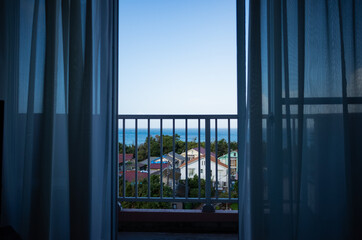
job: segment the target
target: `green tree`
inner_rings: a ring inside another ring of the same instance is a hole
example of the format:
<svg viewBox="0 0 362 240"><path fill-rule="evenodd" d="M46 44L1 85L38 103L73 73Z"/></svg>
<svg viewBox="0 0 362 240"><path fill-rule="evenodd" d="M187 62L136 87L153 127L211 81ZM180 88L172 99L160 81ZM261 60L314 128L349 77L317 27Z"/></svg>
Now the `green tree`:
<svg viewBox="0 0 362 240"><path fill-rule="evenodd" d="M161 152L160 150L161 144L161 137L157 135L154 137L150 136L150 156L160 156ZM165 154L173 151L173 136L165 135L163 135L163 154ZM148 156L148 137L147 137L144 143L141 144L138 148L138 158L139 160L143 160L147 158ZM177 133L175 136L175 152L179 154L180 154L184 151L185 147L185 142L184 142L180 140L180 137Z"/></svg>
<svg viewBox="0 0 362 240"><path fill-rule="evenodd" d="M154 137L150 136L150 156L160 156L161 152L160 150L161 142L161 137L157 135ZM148 156L148 136L143 144L138 145L138 160L140 161L146 159ZM163 153L165 154L173 151L173 136L163 135ZM175 136L175 152L179 154L183 153L186 148L186 143L180 139L180 137L177 133ZM218 157L228 153L228 142L224 139L218 140ZM125 148L127 154L135 154L135 145L134 144L130 145L126 145ZM192 141L188 142L188 150L195 148L198 148L198 143L195 137ZM230 142L230 151L237 150L237 142ZM211 142L211 151L215 153L215 142ZM119 142L119 153L123 153L123 144ZM200 147L205 148L205 142L200 142Z"/></svg>
<svg viewBox="0 0 362 240"><path fill-rule="evenodd" d="M125 145L126 154L134 154L135 152L135 145L133 144L129 145ZM123 144L121 143L117 144L119 145L119 154L123 154Z"/></svg>
<svg viewBox="0 0 362 240"><path fill-rule="evenodd" d="M238 210L238 204L236 203L231 203L233 204L227 203L219 203L215 208L216 210L227 209L231 208L233 210ZM235 181L231 186L231 190L230 188L231 194L231 198L238 198L238 181ZM223 193L219 193L218 196L220 198L229 198L229 193L227 192L221 192Z"/></svg>
<svg viewBox="0 0 362 240"><path fill-rule="evenodd" d="M236 142L230 142L230 149L233 150L237 150L238 148L238 143Z"/></svg>
<svg viewBox="0 0 362 240"><path fill-rule="evenodd" d="M122 207L126 208L149 209L171 209L171 203L165 202L139 202L123 201L121 203ZM151 197L160 197L160 191L161 187L160 176L152 175L150 178L151 184L150 189L151 187ZM148 197L148 179L144 179L138 183L138 197ZM135 182L130 182L126 181L126 197L135 197ZM163 186L163 197L172 197L172 189L164 184L162 182ZM123 192L123 179L122 176L119 180L119 189L121 195Z"/></svg>
<svg viewBox="0 0 362 240"><path fill-rule="evenodd" d="M219 157L227 153L228 151L228 145L225 139L222 139L217 142L217 156ZM214 152L215 152L215 141L211 143L211 151Z"/></svg>
<svg viewBox="0 0 362 240"><path fill-rule="evenodd" d="M153 137L151 135L150 140L150 156L160 156L160 147L159 136ZM138 148L138 159L141 160L148 158L148 137L147 137L144 143L141 144Z"/></svg>
<svg viewBox="0 0 362 240"><path fill-rule="evenodd" d="M189 192L188 197L193 198L198 198L199 196L199 179L197 175L194 175L194 177L188 179L188 190ZM201 198L205 198L206 194L205 190L206 188L206 182L204 179L200 179L200 196ZM184 206L184 208L189 209L193 209L199 207L199 206L204 203L185 203ZM215 194L215 190L213 187L211 190L211 196L214 196ZM181 179L180 184L185 185L186 185L186 181Z"/></svg>

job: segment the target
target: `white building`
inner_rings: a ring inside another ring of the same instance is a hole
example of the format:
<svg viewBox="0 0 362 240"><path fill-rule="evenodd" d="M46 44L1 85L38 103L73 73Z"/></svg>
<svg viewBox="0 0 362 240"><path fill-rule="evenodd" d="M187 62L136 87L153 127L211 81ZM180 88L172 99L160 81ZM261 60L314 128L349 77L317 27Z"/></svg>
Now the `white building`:
<svg viewBox="0 0 362 240"><path fill-rule="evenodd" d="M221 187L223 188L227 188L228 176L228 166L223 163L219 160L218 159L217 171L218 173L219 191ZM199 169L199 158L197 157L192 159L188 161L188 178L192 178L195 176L193 175L198 175ZM201 155L200 160L200 178L206 180L206 168L205 155ZM216 179L216 162L215 157L211 156L211 162L210 166L211 170L211 180L214 184L215 183ZM179 167L180 169L181 177L181 181L186 179L186 163L184 163Z"/></svg>
<svg viewBox="0 0 362 240"><path fill-rule="evenodd" d="M231 151L230 154L231 176L235 177L237 176L237 172L238 156L238 151ZM218 158L220 161L226 165L228 165L229 157L228 153Z"/></svg>
<svg viewBox="0 0 362 240"><path fill-rule="evenodd" d="M188 160L190 160L197 157L198 159L199 155L199 149L197 146L196 148L190 149L187 151L187 156ZM205 148L204 148L200 146L200 156L206 154L206 152ZM186 157L186 152L183 152L181 155L184 157ZM215 153L211 152L211 156L216 157Z"/></svg>

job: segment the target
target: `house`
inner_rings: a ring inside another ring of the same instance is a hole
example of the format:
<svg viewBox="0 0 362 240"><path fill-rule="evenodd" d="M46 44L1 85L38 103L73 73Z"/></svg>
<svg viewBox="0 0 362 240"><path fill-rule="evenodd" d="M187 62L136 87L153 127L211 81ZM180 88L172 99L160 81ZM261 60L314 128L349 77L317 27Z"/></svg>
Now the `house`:
<svg viewBox="0 0 362 240"><path fill-rule="evenodd" d="M199 156L199 148L197 147L192 149L191 149L187 151L187 155L189 161L190 160ZM206 152L205 148L201 147L200 148L200 155L205 155L206 153ZM182 153L181 155L184 157L186 157L186 152ZM216 157L215 153L211 152L211 156Z"/></svg>
<svg viewBox="0 0 362 240"><path fill-rule="evenodd" d="M230 154L230 161L231 167L230 165L231 171L231 175L235 177L236 177L237 172L238 156L238 151L231 151ZM226 165L228 165L229 155L227 154L224 155L218 158L220 161Z"/></svg>
<svg viewBox="0 0 362 240"><path fill-rule="evenodd" d="M150 168L150 172L151 174L153 173L161 170L161 164L159 163L151 163L149 167ZM165 169L170 167L170 164L167 162L162 164L162 169Z"/></svg>
<svg viewBox="0 0 362 240"><path fill-rule="evenodd" d="M135 170L136 168L135 159L133 159L126 162L126 169L129 170ZM137 169L140 170L146 170L147 168L147 161L143 160L144 161L138 161L137 164Z"/></svg>
<svg viewBox="0 0 362 240"><path fill-rule="evenodd" d="M139 170L143 171L141 170L147 171L148 165L148 159L146 159L138 162L138 166Z"/></svg>
<svg viewBox="0 0 362 240"><path fill-rule="evenodd" d="M160 165L161 157L150 157L150 165L151 173L160 169ZM148 158L144 159L146 160L139 161L137 166L139 170L146 170L147 172L148 166ZM167 166L168 163L170 163L168 159L166 159L166 155L162 158L163 166ZM135 169L134 159L133 161L129 166L128 164L127 169L131 167L133 169Z"/></svg>
<svg viewBox="0 0 362 240"><path fill-rule="evenodd" d="M171 152L167 153L164 157L172 166L174 161L175 164L175 168L177 168L185 161L185 157L180 154ZM175 160L173 160L173 155L175 155Z"/></svg>
<svg viewBox="0 0 362 240"><path fill-rule="evenodd" d="M175 177L173 174L174 171L170 165L167 165L166 167L162 169L162 181L166 186L173 187L173 182L175 179L175 184L178 184L179 181L181 176L180 169L175 169ZM160 175L161 171L160 168L159 170L153 171L152 170L151 176L154 175Z"/></svg>
<svg viewBox="0 0 362 240"><path fill-rule="evenodd" d="M173 163L173 155L175 155L175 167L178 168L183 162L184 164L185 158L185 157L180 154L171 152L169 152L166 156L165 158L168 159L170 163Z"/></svg>
<svg viewBox="0 0 362 240"><path fill-rule="evenodd" d="M168 186L173 186L173 172L172 164L173 162L169 155L164 155L162 159L162 182ZM161 171L161 166L160 161L161 163L161 158L159 157L154 159L151 161L150 168L150 174L153 175L160 175ZM175 169L175 181L177 184L180 177L180 171L179 169ZM175 156L175 161L176 159L176 154Z"/></svg>
<svg viewBox="0 0 362 240"><path fill-rule="evenodd" d="M133 159L134 155L132 154L119 154L119 164L122 164L123 162L123 157L126 162Z"/></svg>
<svg viewBox="0 0 362 240"><path fill-rule="evenodd" d="M129 182L135 182L136 177L136 171L134 170L129 170L125 171L125 180ZM148 174L147 171L139 171L138 170L137 175L138 182L142 181L144 179L148 178ZM120 177L124 176L123 175L123 171L120 171L119 174Z"/></svg>
<svg viewBox="0 0 362 240"><path fill-rule="evenodd" d="M227 188L228 176L228 166L220 161L219 159L217 162L218 181L219 183L219 190ZM188 167L187 165L188 173L188 178L192 178L196 175L198 175L199 169L199 158L197 157L192 159L188 161ZM205 155L201 155L200 162L200 178L206 180L206 168ZM211 156L211 166L210 164L211 172L211 180L214 184L216 181L216 158L213 156ZM185 180L186 178L186 163L184 163L180 165L181 180Z"/></svg>
<svg viewBox="0 0 362 240"><path fill-rule="evenodd" d="M185 161L185 157L177 153L170 152L162 156L162 162L164 163L168 163L172 166L174 161L173 158L173 153L175 156L175 167L177 168ZM156 157L158 158L151 158L151 163L159 163L161 161L161 157Z"/></svg>
<svg viewBox="0 0 362 240"><path fill-rule="evenodd" d="M150 158L151 164L156 163L160 163L161 159L161 157L152 157ZM162 158L162 162L164 163L168 163L168 160L166 158L167 155L163 155Z"/></svg>
<svg viewBox="0 0 362 240"><path fill-rule="evenodd" d="M131 160L133 159L133 154L119 154L118 157L119 169L123 170L123 161L125 161L126 167L126 169L130 169Z"/></svg>
<svg viewBox="0 0 362 240"><path fill-rule="evenodd" d="M136 166L135 163L135 159L133 158L133 154L125 154L125 162L126 170L135 170ZM137 164L137 169L140 170L146 170L147 166L147 160L142 160L144 161L138 161ZM123 154L119 154L119 168L122 172L123 170Z"/></svg>

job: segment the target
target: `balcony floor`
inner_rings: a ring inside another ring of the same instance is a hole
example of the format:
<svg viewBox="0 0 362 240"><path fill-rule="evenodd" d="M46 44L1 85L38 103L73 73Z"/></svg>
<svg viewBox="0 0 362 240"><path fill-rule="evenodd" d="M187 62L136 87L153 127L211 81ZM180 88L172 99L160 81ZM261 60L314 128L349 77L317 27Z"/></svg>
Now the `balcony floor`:
<svg viewBox="0 0 362 240"><path fill-rule="evenodd" d="M121 240L237 240L238 236L237 234L214 234L192 233L172 233L152 232L119 232L118 235L118 239Z"/></svg>

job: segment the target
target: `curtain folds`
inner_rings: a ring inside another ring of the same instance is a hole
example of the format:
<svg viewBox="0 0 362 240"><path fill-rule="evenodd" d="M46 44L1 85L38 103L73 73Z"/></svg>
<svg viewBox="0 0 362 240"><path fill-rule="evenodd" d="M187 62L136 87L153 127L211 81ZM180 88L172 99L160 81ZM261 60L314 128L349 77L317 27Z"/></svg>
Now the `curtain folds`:
<svg viewBox="0 0 362 240"><path fill-rule="evenodd" d="M116 1L86 0L60 0L56 1L36 0L1 1L1 69L0 98L5 99L6 110L5 117L5 138L3 176L2 223L13 226L23 239L111 239L114 235L113 197L114 180L112 176L114 141L116 115L115 108L116 91L115 60L116 49L114 38L117 17L115 13Z"/></svg>
<svg viewBox="0 0 362 240"><path fill-rule="evenodd" d="M248 100L244 115L251 135L246 134L245 168L250 169L250 178L244 177L250 187L250 227L242 222L241 229L251 235L244 234L243 239L361 239L362 203L362 178L360 173L362 166L362 84L362 1L354 0L331 0L325 1L303 0L252 0L248 9L249 23L247 94ZM248 198L241 194L240 198Z"/></svg>

